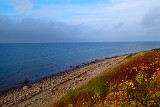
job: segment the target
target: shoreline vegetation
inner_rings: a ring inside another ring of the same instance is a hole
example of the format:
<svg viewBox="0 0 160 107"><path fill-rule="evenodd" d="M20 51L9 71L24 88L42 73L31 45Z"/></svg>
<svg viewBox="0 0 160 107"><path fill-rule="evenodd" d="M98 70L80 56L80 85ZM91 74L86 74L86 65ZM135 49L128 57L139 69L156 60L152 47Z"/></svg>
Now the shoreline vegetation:
<svg viewBox="0 0 160 107"><path fill-rule="evenodd" d="M69 92L60 98L55 101L54 101L47 107L160 107L160 48L158 49L153 49L149 51L142 51L135 54L132 54L119 63L105 70L99 75L97 75L97 76L81 86L69 91Z"/></svg>
<svg viewBox="0 0 160 107"><path fill-rule="evenodd" d="M89 63L83 63L83 64L79 66L79 65L72 69L66 72L61 73L57 75L51 77L45 78L43 80L30 84L23 86L25 87L10 90L5 93L0 95L0 106L5 107L18 106L37 107L42 106L42 107L47 105L51 103L67 93L70 90L80 86L89 81L93 78L100 74L101 74L101 72L119 63L129 56L133 54L133 53L129 54L128 54L120 56L116 56L109 58L95 60Z"/></svg>

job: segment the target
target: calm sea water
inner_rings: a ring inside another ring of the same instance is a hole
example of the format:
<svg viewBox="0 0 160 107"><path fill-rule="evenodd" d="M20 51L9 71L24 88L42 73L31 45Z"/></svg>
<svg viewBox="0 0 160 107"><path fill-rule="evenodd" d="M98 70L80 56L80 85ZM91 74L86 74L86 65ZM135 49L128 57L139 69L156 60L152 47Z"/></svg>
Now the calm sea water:
<svg viewBox="0 0 160 107"><path fill-rule="evenodd" d="M4 92L4 90L24 85L25 80L29 81L29 83L37 81L45 77L47 77L51 75L55 75L66 70L70 69L70 66L74 66L91 61L96 59L100 59L113 56L118 55L126 54L143 50L149 50L155 48L160 48L160 42L112 42L106 43L108 42L104 43L67 43L37 44L0 44L0 93Z"/></svg>

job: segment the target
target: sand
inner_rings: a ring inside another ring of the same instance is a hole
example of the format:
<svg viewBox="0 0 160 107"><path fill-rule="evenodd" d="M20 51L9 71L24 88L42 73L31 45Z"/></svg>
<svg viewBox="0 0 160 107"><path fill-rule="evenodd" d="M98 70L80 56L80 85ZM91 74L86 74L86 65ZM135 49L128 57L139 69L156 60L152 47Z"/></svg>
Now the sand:
<svg viewBox="0 0 160 107"><path fill-rule="evenodd" d="M73 89L87 82L93 78L98 75L105 70L122 61L128 56L126 55L122 55L124 56L119 56L93 62L69 71L67 72L62 73L56 76L51 77L29 85L30 86L24 86L24 87L20 89L12 90L0 96L0 107L44 107L53 102L58 98L59 98L65 94L71 89Z"/></svg>

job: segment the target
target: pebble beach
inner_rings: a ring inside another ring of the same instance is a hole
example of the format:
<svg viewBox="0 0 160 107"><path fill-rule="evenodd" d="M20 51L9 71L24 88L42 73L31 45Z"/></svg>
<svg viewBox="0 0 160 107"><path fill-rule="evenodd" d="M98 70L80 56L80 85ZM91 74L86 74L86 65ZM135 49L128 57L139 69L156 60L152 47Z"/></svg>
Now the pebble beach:
<svg viewBox="0 0 160 107"><path fill-rule="evenodd" d="M80 67L75 68L66 72L62 73L52 77L46 78L33 84L27 85L19 89L15 89L8 92L4 94L0 95L0 107L45 107L52 102L59 98L65 94L71 89L73 89L87 82L93 78L98 75L105 70L124 60L128 55L124 55L122 56L118 56L101 60L97 60L92 62L88 64L86 64Z"/></svg>

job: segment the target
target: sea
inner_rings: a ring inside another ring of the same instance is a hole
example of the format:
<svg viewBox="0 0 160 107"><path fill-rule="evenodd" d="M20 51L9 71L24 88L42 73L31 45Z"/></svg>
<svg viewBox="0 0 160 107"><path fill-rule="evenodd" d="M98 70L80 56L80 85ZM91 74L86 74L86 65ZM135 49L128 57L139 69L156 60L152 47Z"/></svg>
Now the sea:
<svg viewBox="0 0 160 107"><path fill-rule="evenodd" d="M160 48L160 42L92 42L86 43L88 42L85 42L81 43L1 43L0 46L0 94L5 92L10 89L19 88L27 84L28 84L39 81L47 77L53 76L66 71L72 69L77 66L82 65L85 63L88 63L97 59L102 59L111 57L116 56L142 51L150 50L156 48Z"/></svg>

